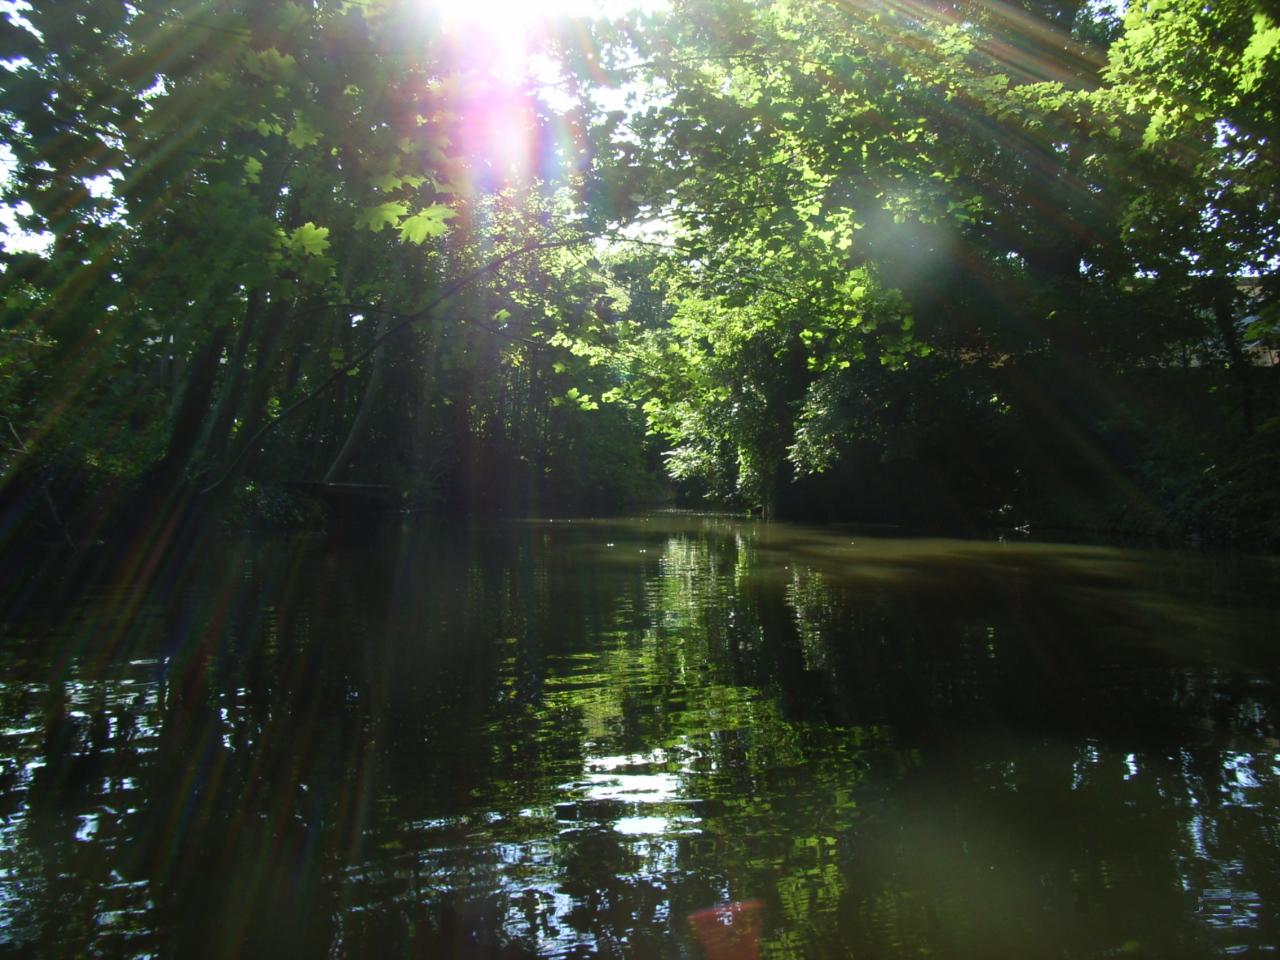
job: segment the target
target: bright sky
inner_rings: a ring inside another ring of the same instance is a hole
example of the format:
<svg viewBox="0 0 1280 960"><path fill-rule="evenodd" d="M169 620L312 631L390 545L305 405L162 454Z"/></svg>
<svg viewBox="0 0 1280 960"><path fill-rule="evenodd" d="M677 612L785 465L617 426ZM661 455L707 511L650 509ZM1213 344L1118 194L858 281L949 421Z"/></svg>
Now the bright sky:
<svg viewBox="0 0 1280 960"><path fill-rule="evenodd" d="M482 59L491 75L513 80L533 74L545 79L546 67L536 56L547 28L556 21L572 17L609 18L635 10L656 11L667 7L667 0L423 0L440 18L445 29L463 36L475 44L477 59Z"/></svg>
<svg viewBox="0 0 1280 960"><path fill-rule="evenodd" d="M496 32L527 31L551 20L566 17L612 17L635 9L654 10L666 6L664 0L423 0L438 11L445 21L478 23Z"/></svg>
<svg viewBox="0 0 1280 960"><path fill-rule="evenodd" d="M487 76L494 86L464 109L463 124L453 144L461 153L477 159L476 170L487 170L492 177L522 180L531 176L552 180L576 162L581 133L567 117L576 103L573 87L553 50L568 37L563 30L565 19L617 17L632 11L654 12L666 8L668 0L419 0L423 9L450 38L454 67L464 73ZM601 110L623 109L630 89L592 91ZM560 117L545 124L535 120L530 93ZM596 51L583 47L574 70L591 61Z"/></svg>

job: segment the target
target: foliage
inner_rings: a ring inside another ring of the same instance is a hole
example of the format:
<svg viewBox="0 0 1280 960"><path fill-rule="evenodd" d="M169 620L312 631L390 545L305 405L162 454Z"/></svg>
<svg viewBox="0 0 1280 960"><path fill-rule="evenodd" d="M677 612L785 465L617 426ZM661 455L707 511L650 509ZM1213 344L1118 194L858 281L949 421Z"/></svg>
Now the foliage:
<svg viewBox="0 0 1280 960"><path fill-rule="evenodd" d="M979 3L822 5L806 0L679 0L661 12L551 27L528 41L562 66L564 83L506 77L410 0L116 4L73 0L11 15L1 36L0 137L12 162L1 202L48 249L4 252L0 403L16 443L3 457L5 502L29 511L32 491L102 489L87 511L133 513L125 488L153 500L301 478L385 483L418 506L527 511L601 509L655 496L656 449L674 481L771 516L832 476L822 513L901 515L884 489L930 490L973 521L1052 516L1054 502L1130 503L1133 485L1169 483L1208 501L1241 486L1205 477L1270 476L1276 396L1258 359L1275 340L1280 239L1274 147L1280 28L1270 8L1243 0L1207 7L1161 0L1115 12L1070 0L1030 0L1015 10ZM1159 425L1167 410L1231 441L1185 457Z"/></svg>
<svg viewBox="0 0 1280 960"><path fill-rule="evenodd" d="M946 436L965 436L988 461L968 474L989 480L977 502L954 477L963 512L1007 517L1014 504L1026 519L1051 501L1092 500L1098 517L1104 499L1130 499L1118 477L1133 474L1167 410L1148 403L1123 439L1104 430L1131 379L1169 368L1159 402L1220 411L1222 419L1199 429L1244 431L1264 462L1275 439L1254 434L1261 408L1274 409L1243 338L1268 336L1276 263L1275 107L1262 89L1278 67L1270 14L1246 3L1211 9L1169 2L1133 7L1122 21L1082 4L1032 4L1016 17L979 5L941 8L690 0L661 18L600 34L618 81L638 89L630 115L597 131L627 163L625 189L640 217L665 221L672 231L674 317L660 332L637 327L636 349L651 373L645 410L670 445L669 468L678 477L704 476L715 495L735 494L770 514L784 458L796 477L866 461L867 443L883 463L910 461L919 476L964 470ZM1170 389L1186 368L1218 368L1198 385L1229 397L1227 405ZM619 170L611 163L598 174L606 186Z"/></svg>

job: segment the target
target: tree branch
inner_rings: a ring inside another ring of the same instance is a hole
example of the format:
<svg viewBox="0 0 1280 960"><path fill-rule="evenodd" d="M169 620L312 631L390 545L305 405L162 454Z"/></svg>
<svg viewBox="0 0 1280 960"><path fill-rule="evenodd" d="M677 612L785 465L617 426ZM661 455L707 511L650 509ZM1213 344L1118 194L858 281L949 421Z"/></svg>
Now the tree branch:
<svg viewBox="0 0 1280 960"><path fill-rule="evenodd" d="M73 551L77 548L58 510L49 488L49 480L47 475L40 486L47 506L66 543ZM17 445L16 451L29 459L31 452L19 434L11 419L5 418L8 428Z"/></svg>
<svg viewBox="0 0 1280 960"><path fill-rule="evenodd" d="M392 313L401 318L373 340L366 348L341 367L337 368L314 388L286 407L260 427L241 448L239 453L219 477L200 490L201 495L212 493L230 478L250 451L281 422L300 408L327 390L370 357L387 340L431 315L438 307L477 280L522 255L542 250L566 247L590 241L592 235L565 240L543 241L524 245L506 253L473 270L445 286L436 297L424 306L408 314ZM361 308L373 312L378 308Z"/></svg>

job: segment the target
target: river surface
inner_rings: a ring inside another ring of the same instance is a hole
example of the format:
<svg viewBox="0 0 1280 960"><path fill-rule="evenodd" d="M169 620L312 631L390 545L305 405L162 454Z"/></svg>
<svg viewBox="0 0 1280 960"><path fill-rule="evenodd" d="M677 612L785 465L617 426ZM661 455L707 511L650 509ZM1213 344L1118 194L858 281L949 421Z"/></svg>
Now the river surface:
<svg viewBox="0 0 1280 960"><path fill-rule="evenodd" d="M498 522L459 528L397 523L319 535L230 539L189 558L157 587L101 586L73 601L14 601L0 626L0 956L828 958L1194 958L1272 953L1280 948L1280 565L1276 560L1030 543L893 538L704 516L660 514L631 520Z"/></svg>

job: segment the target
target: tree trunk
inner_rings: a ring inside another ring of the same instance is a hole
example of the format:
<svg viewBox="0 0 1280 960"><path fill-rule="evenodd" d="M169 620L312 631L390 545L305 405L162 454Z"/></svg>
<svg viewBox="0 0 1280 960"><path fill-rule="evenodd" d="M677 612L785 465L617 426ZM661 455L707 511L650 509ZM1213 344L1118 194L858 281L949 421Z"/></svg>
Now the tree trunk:
<svg viewBox="0 0 1280 960"><path fill-rule="evenodd" d="M252 380L247 400L242 408L242 425L236 436L241 440L232 443L223 462L238 463L243 467L249 460L243 445L249 443L263 421L275 380L274 373L282 340L289 325L287 321L294 302L290 298L281 297L269 304L260 327Z"/></svg>
<svg viewBox="0 0 1280 960"><path fill-rule="evenodd" d="M248 297L240 330L228 358L226 377L202 440L196 452L197 456L209 456L216 461L224 455L234 421L245 370L245 363L249 346L255 334L263 299L261 289L255 289Z"/></svg>
<svg viewBox="0 0 1280 960"><path fill-rule="evenodd" d="M333 483L350 461L362 440L384 377L386 362L386 342L378 346L371 359L372 367L368 382L355 417L349 430L345 441L323 477L323 483ZM386 334L390 324L390 315L382 314L375 336L380 337Z"/></svg>
<svg viewBox="0 0 1280 960"><path fill-rule="evenodd" d="M761 519L766 522L771 522L775 519L776 513L777 482L776 476L772 476L766 482L762 495Z"/></svg>
<svg viewBox="0 0 1280 960"><path fill-rule="evenodd" d="M201 428L210 405L222 354L229 336L229 328L225 325L219 327L191 361L164 458L151 470L149 481L165 486L172 486L191 462L201 435Z"/></svg>
<svg viewBox="0 0 1280 960"><path fill-rule="evenodd" d="M1228 357L1230 372L1236 385L1245 434L1253 434L1255 430L1255 409L1252 365L1249 357L1245 354L1235 322L1234 309L1235 282L1230 278L1214 278L1212 307L1214 323Z"/></svg>

